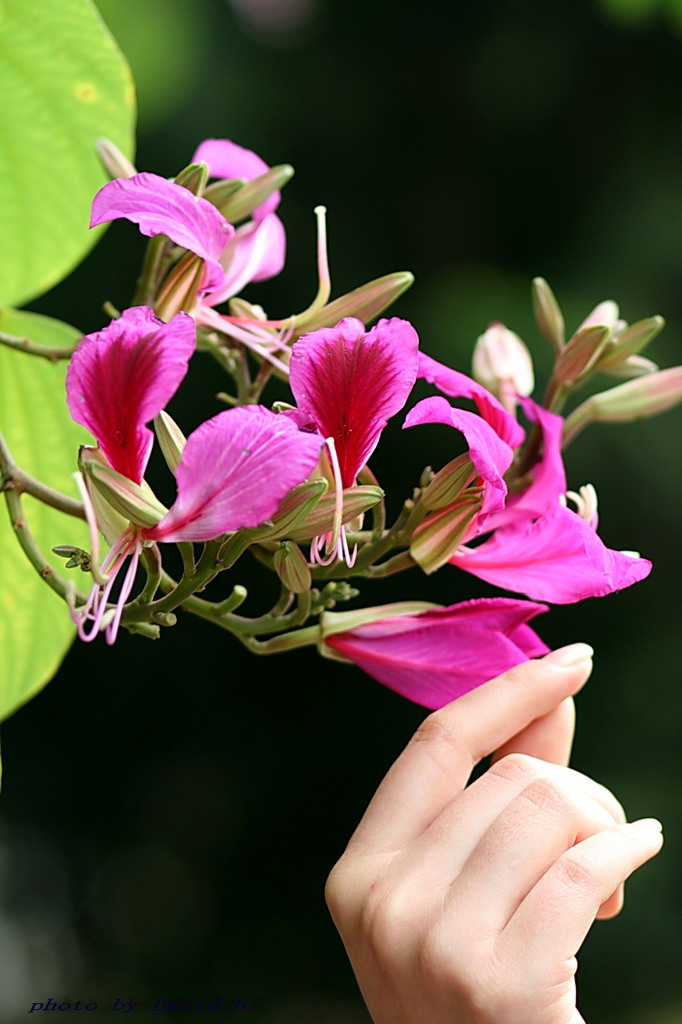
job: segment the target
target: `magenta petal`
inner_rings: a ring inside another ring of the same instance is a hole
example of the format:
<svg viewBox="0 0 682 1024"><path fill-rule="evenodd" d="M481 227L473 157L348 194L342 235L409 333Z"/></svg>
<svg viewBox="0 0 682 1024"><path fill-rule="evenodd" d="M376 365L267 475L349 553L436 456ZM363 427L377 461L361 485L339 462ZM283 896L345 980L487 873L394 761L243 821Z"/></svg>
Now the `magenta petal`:
<svg viewBox="0 0 682 1024"><path fill-rule="evenodd" d="M327 637L324 643L343 655L386 686L413 701L429 708L438 708L516 665L547 652L548 648L526 622L547 609L544 605L504 598L469 601L415 616L380 621Z"/></svg>
<svg viewBox="0 0 682 1024"><path fill-rule="evenodd" d="M515 418L506 411L496 397L485 388L469 377L438 362L420 351L418 376L427 380L448 396L469 398L474 401L481 415L507 444L516 449L524 441L525 433Z"/></svg>
<svg viewBox="0 0 682 1024"><path fill-rule="evenodd" d="M333 436L340 464L343 487L350 486L375 448L387 420L403 407L415 382L417 371L418 337L412 325L401 319L383 319L367 333L360 320L345 317L333 328L322 328L300 338L293 346L290 365L290 386L300 410L311 417L323 437Z"/></svg>
<svg viewBox="0 0 682 1024"><path fill-rule="evenodd" d="M513 460L513 450L483 418L474 413L454 408L443 398L437 396L422 400L409 412L403 424L404 428L427 423L441 423L452 427L463 434L468 444L472 462L477 472L488 486L485 488L482 512L487 515L503 507L507 489L503 476Z"/></svg>
<svg viewBox="0 0 682 1024"><path fill-rule="evenodd" d="M166 541L205 541L231 531L259 525L274 514L285 495L311 473L319 457L322 441L318 435L301 432L292 421L261 406L244 406L220 413L197 428L188 438L176 474L178 493L175 503L159 524L144 534L150 539Z"/></svg>
<svg viewBox="0 0 682 1024"><path fill-rule="evenodd" d="M207 139L202 142L193 155L192 162L203 162L208 165L210 177L229 179L241 178L249 182L270 170L268 165L253 151L244 148L229 140L219 139ZM280 192L276 191L262 204L253 211L252 215L255 220L261 220L268 214L274 212L280 201Z"/></svg>
<svg viewBox="0 0 682 1024"><path fill-rule="evenodd" d="M286 246L286 239L283 225L276 214L270 214L258 223L250 222L237 229L235 236L223 252L220 262L225 269L224 280L219 287L208 295L205 301L212 306L218 305L234 295L238 295L248 283L264 280L280 273L284 265Z"/></svg>
<svg viewBox="0 0 682 1024"><path fill-rule="evenodd" d="M134 307L126 310L105 329L83 337L71 359L66 376L67 402L72 418L92 433L112 467L138 484L142 480L153 441L153 434L145 425L166 406L184 377L195 346L195 323L189 315L180 312L167 324L157 318L149 307Z"/></svg>
<svg viewBox="0 0 682 1024"><path fill-rule="evenodd" d="M90 227L121 218L137 223L142 234L149 236L164 234L178 245L191 251L215 267L215 283L223 277L218 263L219 257L234 234L234 229L210 202L194 195L187 189L152 173L141 173L129 178L113 180L100 189L93 200Z"/></svg>
<svg viewBox="0 0 682 1024"><path fill-rule="evenodd" d="M572 603L591 597L600 597L625 588L645 578L651 570L651 562L607 548L590 525L569 509L558 505L527 525L496 530L490 538L475 548L462 547L451 559L451 563L496 586L526 594L532 598L557 604Z"/></svg>

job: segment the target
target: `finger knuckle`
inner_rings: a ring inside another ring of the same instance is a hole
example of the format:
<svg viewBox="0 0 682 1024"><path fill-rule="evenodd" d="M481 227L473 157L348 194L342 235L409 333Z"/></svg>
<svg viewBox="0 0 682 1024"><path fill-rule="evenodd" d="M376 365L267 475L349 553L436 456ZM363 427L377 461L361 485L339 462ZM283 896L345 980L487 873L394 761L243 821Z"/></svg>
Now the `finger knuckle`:
<svg viewBox="0 0 682 1024"><path fill-rule="evenodd" d="M577 853L570 849L557 862L555 872L559 883L572 890L578 889L588 892L595 890L596 886L595 872L596 864L593 858L585 852Z"/></svg>
<svg viewBox="0 0 682 1024"><path fill-rule="evenodd" d="M506 755L498 761L489 769L489 773L510 782L517 784L535 779L544 769L546 772L546 764L538 759L523 753L514 752Z"/></svg>

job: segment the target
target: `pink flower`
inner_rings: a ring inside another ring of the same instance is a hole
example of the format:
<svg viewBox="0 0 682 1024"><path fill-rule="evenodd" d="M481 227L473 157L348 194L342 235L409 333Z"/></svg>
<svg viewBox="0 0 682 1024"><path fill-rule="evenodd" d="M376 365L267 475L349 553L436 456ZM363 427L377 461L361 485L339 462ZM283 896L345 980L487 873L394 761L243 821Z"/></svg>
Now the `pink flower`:
<svg viewBox="0 0 682 1024"><path fill-rule="evenodd" d="M107 642L115 641L123 606L132 587L142 544L154 541L204 541L232 531L260 524L274 514L283 497L310 474L318 460L322 442L317 436L300 432L294 422L261 406L249 406L221 412L189 435L177 473L178 494L175 503L154 527L129 524L115 541L101 569L110 576L102 589L96 582L86 605L74 612L81 638L91 640L100 629L114 580L130 554L133 558L118 598L113 620L106 627ZM92 432L110 467L135 484L142 484L154 437L145 424L163 409L183 379L194 347L195 328L191 317L180 313L166 325L144 306L127 310L105 329L83 338L71 361L67 376L67 400L72 417Z"/></svg>
<svg viewBox="0 0 682 1024"><path fill-rule="evenodd" d="M520 399L527 417L540 425L543 435L543 456L531 471L531 482L527 489L509 498L504 510L493 516L478 533L494 529L489 539L473 547L462 545L449 561L453 564L494 585L552 603L572 603L591 597L600 597L625 588L645 578L651 570L651 563L646 559L607 548L596 534L596 516L589 515L587 521L565 506L566 482L561 454L562 418L538 406L531 399Z"/></svg>
<svg viewBox="0 0 682 1024"><path fill-rule="evenodd" d="M178 245L194 253L205 261L206 268L200 290L202 302L209 306L220 304L239 292L249 282L263 280L278 274L284 265L286 242L283 225L274 212L281 197L277 190L252 212L252 219L235 230L212 203L195 195L187 189L155 174L145 172L126 178L113 179L96 194L92 207L90 227L123 217L137 224L142 234L149 236L164 234ZM269 168L257 155L227 140L206 140L196 151L192 162L204 161L213 176L251 180L266 172Z"/></svg>
<svg viewBox="0 0 682 1024"><path fill-rule="evenodd" d="M481 416L454 409L441 398L425 399L406 416L405 427L428 422L443 422L462 432L470 447L470 456L484 486L482 509L470 525L464 541L450 558L451 563L492 584L537 600L561 604L605 595L622 589L647 577L652 563L635 555L607 548L596 534L596 516L590 512L585 518L566 507L566 479L561 453L563 419L520 395L518 399L528 419L540 426L543 437L541 458L530 470L530 484L522 491L508 496L504 476L525 433L510 414L479 384L419 353L419 373L447 395L473 399ZM471 543L489 532L491 536L471 547Z"/></svg>
<svg viewBox="0 0 682 1024"><path fill-rule="evenodd" d="M323 328L301 337L292 347L289 382L298 406L297 419L301 425L309 424L327 441L335 477L337 500L341 500L342 490L353 485L359 472L374 451L387 421L403 407L414 384L417 373L418 336L409 322L399 319L381 320L367 332L359 320L350 317L341 320L334 328ZM320 560L321 545L326 542L327 561L342 557L352 564L343 528L339 527L331 534L314 540L311 549L311 559Z"/></svg>
<svg viewBox="0 0 682 1024"><path fill-rule="evenodd" d="M332 437L338 458L343 488L351 486L374 450L388 419L402 409L416 380L417 372L418 337L412 325L401 319L381 320L367 332L359 320L350 317L341 320L334 328L322 328L301 337L292 348L290 368L290 386L300 412L309 419L323 437Z"/></svg>
<svg viewBox="0 0 682 1024"><path fill-rule="evenodd" d="M123 218L137 224L142 234L152 237L162 233L178 245L193 252L205 261L206 267L202 290L212 290L223 285L225 274L218 260L234 234L234 229L211 203L195 195L187 189L155 174L141 173L132 177L115 179L101 188L93 200L90 227L117 219Z"/></svg>
<svg viewBox="0 0 682 1024"><path fill-rule="evenodd" d="M238 228L234 238L223 253L220 261L225 271L225 281L205 299L209 305L215 306L240 293L246 284L268 279L280 273L284 266L286 250L286 237L282 222L274 212L280 203L281 193L277 190L251 212L251 220ZM211 177L223 179L243 179L248 182L266 173L269 169L267 164L255 153L226 139L207 139L199 145L192 158L193 163L206 162Z"/></svg>
<svg viewBox="0 0 682 1024"><path fill-rule="evenodd" d="M388 618L325 637L326 645L358 666L381 683L411 700L428 708L438 708L514 666L534 657L547 653L549 649L526 623L547 609L545 605L505 598L492 598L467 601L444 608L396 618Z"/></svg>

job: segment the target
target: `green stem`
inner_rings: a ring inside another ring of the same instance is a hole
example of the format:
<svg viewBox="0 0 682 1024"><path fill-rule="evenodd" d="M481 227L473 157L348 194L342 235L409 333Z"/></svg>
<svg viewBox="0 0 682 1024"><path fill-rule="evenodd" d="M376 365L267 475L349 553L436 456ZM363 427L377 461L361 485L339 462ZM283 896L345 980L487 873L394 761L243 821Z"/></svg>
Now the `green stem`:
<svg viewBox="0 0 682 1024"><path fill-rule="evenodd" d="M19 493L27 493L49 506L72 516L84 519L85 513L81 502L59 492L26 473L17 466L13 459L2 433L0 433L0 489L6 491L13 490Z"/></svg>
<svg viewBox="0 0 682 1024"><path fill-rule="evenodd" d="M78 341L70 346L47 346L38 344L33 342L27 338L18 338L0 331L0 343L15 350L24 352L28 354L44 358L54 363L64 359L69 359L77 347Z"/></svg>

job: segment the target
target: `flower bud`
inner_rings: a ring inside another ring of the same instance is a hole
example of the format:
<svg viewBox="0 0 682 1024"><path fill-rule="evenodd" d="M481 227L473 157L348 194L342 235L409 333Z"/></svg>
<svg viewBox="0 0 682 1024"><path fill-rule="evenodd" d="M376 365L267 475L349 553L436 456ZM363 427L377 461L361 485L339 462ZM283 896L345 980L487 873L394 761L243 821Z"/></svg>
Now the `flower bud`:
<svg viewBox="0 0 682 1024"><path fill-rule="evenodd" d="M112 179L133 177L138 173L136 169L133 165L117 146L110 140L103 136L95 141L95 147L99 157L105 169Z"/></svg>
<svg viewBox="0 0 682 1024"><path fill-rule="evenodd" d="M578 332L588 327L599 326L606 326L610 327L613 333L618 333L626 326L625 321L619 320L619 308L617 303L612 300L604 300L598 304L594 308L582 322L578 328Z"/></svg>
<svg viewBox="0 0 682 1024"><path fill-rule="evenodd" d="M468 453L464 453L447 464L435 475L425 488L421 497L421 504L429 511L436 511L451 505L456 501L460 494L470 483L476 474L475 469Z"/></svg>
<svg viewBox="0 0 682 1024"><path fill-rule="evenodd" d="M275 570L284 587L293 593L303 593L310 589L312 582L311 572L306 559L298 545L288 541L283 541L274 555L273 562Z"/></svg>
<svg viewBox="0 0 682 1024"><path fill-rule="evenodd" d="M666 323L661 316L654 316L642 320L628 326L610 339L595 365L595 369L599 371L610 371L619 367L628 362L631 357L640 353L658 334ZM636 363L631 365L640 365Z"/></svg>
<svg viewBox="0 0 682 1024"><path fill-rule="evenodd" d="M541 276L533 279L532 286L533 304L536 321L541 332L550 342L555 352L559 353L563 348L565 335L564 319L557 301L548 283Z"/></svg>
<svg viewBox="0 0 682 1024"><path fill-rule="evenodd" d="M334 326L344 317L354 317L366 324L373 320L404 293L413 284L414 276L409 272L396 272L372 281L309 313L304 313L295 319L295 328L294 332L296 336L324 327Z"/></svg>
<svg viewBox="0 0 682 1024"><path fill-rule="evenodd" d="M575 381L589 373L595 366L608 341L611 330L609 326L594 326L580 329L569 341L558 356L553 375L554 380L567 383Z"/></svg>
<svg viewBox="0 0 682 1024"><path fill-rule="evenodd" d="M85 472L96 490L102 495L112 508L132 524L142 528L150 528L158 524L168 511L156 498L147 485L140 486L108 466L95 459L90 459L84 462Z"/></svg>
<svg viewBox="0 0 682 1024"><path fill-rule="evenodd" d="M647 358L639 355L632 355L620 362L607 368L598 367L609 376L628 379L644 376L659 371L661 366Z"/></svg>
<svg viewBox="0 0 682 1024"><path fill-rule="evenodd" d="M471 524L481 507L481 497L479 492L455 503L450 507L427 516L416 528L410 542L410 554L426 574L431 574L446 564L463 541Z"/></svg>
<svg viewBox="0 0 682 1024"><path fill-rule="evenodd" d="M169 322L178 312L192 312L197 302L198 293L204 276L205 265L204 261L193 253L187 252L177 264L167 275L161 286L154 310L159 319Z"/></svg>
<svg viewBox="0 0 682 1024"><path fill-rule="evenodd" d="M184 435L172 418L163 409L154 420L154 428L165 460L170 470L175 474L177 467L181 461L186 439Z"/></svg>
<svg viewBox="0 0 682 1024"><path fill-rule="evenodd" d="M204 194L207 199L213 203L230 223L236 223L243 220L274 193L282 188L293 177L294 169L289 165L279 165L269 169L266 173L229 191L228 196L221 188L224 182L217 182L207 188ZM229 186L231 183L228 179L225 183Z"/></svg>
<svg viewBox="0 0 682 1024"><path fill-rule="evenodd" d="M174 179L175 184L179 185L187 189L195 195L202 196L208 179L208 167L206 163L200 162L191 164L182 170Z"/></svg>
<svg viewBox="0 0 682 1024"><path fill-rule="evenodd" d="M633 379L590 397L568 416L564 425L564 444L568 444L590 422L626 422L648 417L663 412L682 401L682 365Z"/></svg>
<svg viewBox="0 0 682 1024"><path fill-rule="evenodd" d="M500 323L493 323L477 340L473 353L472 376L498 398L503 401L508 394L526 396L531 394L534 388L534 377L532 360L528 349L519 336Z"/></svg>

